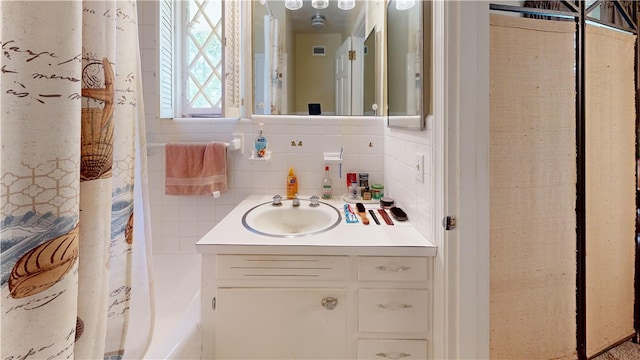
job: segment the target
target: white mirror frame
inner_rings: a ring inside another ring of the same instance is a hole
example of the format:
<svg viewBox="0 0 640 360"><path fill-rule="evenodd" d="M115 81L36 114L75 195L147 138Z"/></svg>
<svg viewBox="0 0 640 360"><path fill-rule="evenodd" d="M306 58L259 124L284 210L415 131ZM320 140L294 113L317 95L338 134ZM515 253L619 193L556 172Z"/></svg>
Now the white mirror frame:
<svg viewBox="0 0 640 360"><path fill-rule="evenodd" d="M253 1L241 1L242 46L241 59L242 66L241 87L241 93L242 101L240 113L242 118L250 119L257 115L253 113L253 104L254 100L253 87L253 50L252 11ZM386 4L387 0L366 0L366 5L365 34L370 33L375 26L376 30L376 55L377 59L376 63L377 71L375 79L376 83L376 93L377 115L371 117L378 117L386 114L386 108L384 82L383 78L386 73L385 67L386 61L383 51L384 37L384 29L386 22ZM354 117L363 118L359 116L348 115L343 118L347 119ZM279 115L258 115L261 116L281 116ZM292 116L302 116L300 115L289 115Z"/></svg>
<svg viewBox="0 0 640 360"><path fill-rule="evenodd" d="M431 48L433 47L433 28L434 24L433 13L434 1L418 1L421 7L420 22L422 28L419 43L420 43L422 56L421 62L420 104L418 114L412 115L389 115L389 69L388 56L385 57L387 61L384 68L385 72L385 83L387 126L391 128L398 128L414 130L423 130L427 127L428 119L432 109L433 79L432 65L433 59ZM385 32L384 49L384 54L388 54L388 34ZM427 48L424 45L426 36L431 40L427 42L432 45ZM387 9L391 5L391 1L388 0L386 5ZM387 17L386 27L390 27ZM425 24L425 18L431 19Z"/></svg>

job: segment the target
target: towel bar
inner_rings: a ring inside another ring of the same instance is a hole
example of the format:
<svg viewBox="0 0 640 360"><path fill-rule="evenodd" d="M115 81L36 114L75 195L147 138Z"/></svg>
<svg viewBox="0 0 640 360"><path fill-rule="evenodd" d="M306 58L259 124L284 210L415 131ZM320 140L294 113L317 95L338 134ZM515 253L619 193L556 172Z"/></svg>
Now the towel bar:
<svg viewBox="0 0 640 360"><path fill-rule="evenodd" d="M241 139L239 138L235 138L228 142L224 142L224 143L229 151L241 150L242 146ZM147 146L147 150L148 150L165 147L166 143L148 143Z"/></svg>

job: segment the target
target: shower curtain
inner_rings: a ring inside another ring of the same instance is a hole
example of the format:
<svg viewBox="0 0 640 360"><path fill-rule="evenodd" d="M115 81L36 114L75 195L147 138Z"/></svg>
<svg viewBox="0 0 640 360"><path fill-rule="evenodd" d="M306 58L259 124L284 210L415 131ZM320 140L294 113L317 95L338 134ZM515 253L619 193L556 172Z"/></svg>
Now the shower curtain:
<svg viewBox="0 0 640 360"><path fill-rule="evenodd" d="M131 277L137 260L146 261L143 252L147 249L145 207L137 203L144 196L137 196L134 216L134 173L146 174L142 96L135 1L0 1L1 27L0 119L1 155L0 175L1 303L2 320L0 359L36 358L121 359L124 354L132 292L147 295L150 290L132 288L132 284L149 283ZM137 350L145 347L133 344Z"/></svg>

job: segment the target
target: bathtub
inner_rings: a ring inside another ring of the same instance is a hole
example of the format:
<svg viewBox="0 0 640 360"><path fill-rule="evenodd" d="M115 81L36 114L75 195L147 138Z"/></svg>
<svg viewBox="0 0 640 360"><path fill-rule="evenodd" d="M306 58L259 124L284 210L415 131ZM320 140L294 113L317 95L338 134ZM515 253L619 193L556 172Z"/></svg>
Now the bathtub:
<svg viewBox="0 0 640 360"><path fill-rule="evenodd" d="M201 254L165 253L153 253L153 260L155 284L156 313L154 331L151 343L144 359L200 359L201 346L200 331L200 318Z"/></svg>

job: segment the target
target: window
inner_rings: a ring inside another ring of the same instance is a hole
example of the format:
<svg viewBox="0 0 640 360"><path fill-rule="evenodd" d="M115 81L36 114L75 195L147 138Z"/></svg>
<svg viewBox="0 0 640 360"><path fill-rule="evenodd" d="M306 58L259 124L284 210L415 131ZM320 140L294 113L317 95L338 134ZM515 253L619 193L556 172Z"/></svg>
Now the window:
<svg viewBox="0 0 640 360"><path fill-rule="evenodd" d="M239 42L238 28L239 24L239 1L205 0L162 0L160 4L159 39L159 66L160 116L164 118L185 117L208 117L233 116L224 112L235 113L234 108L239 108L238 74Z"/></svg>

